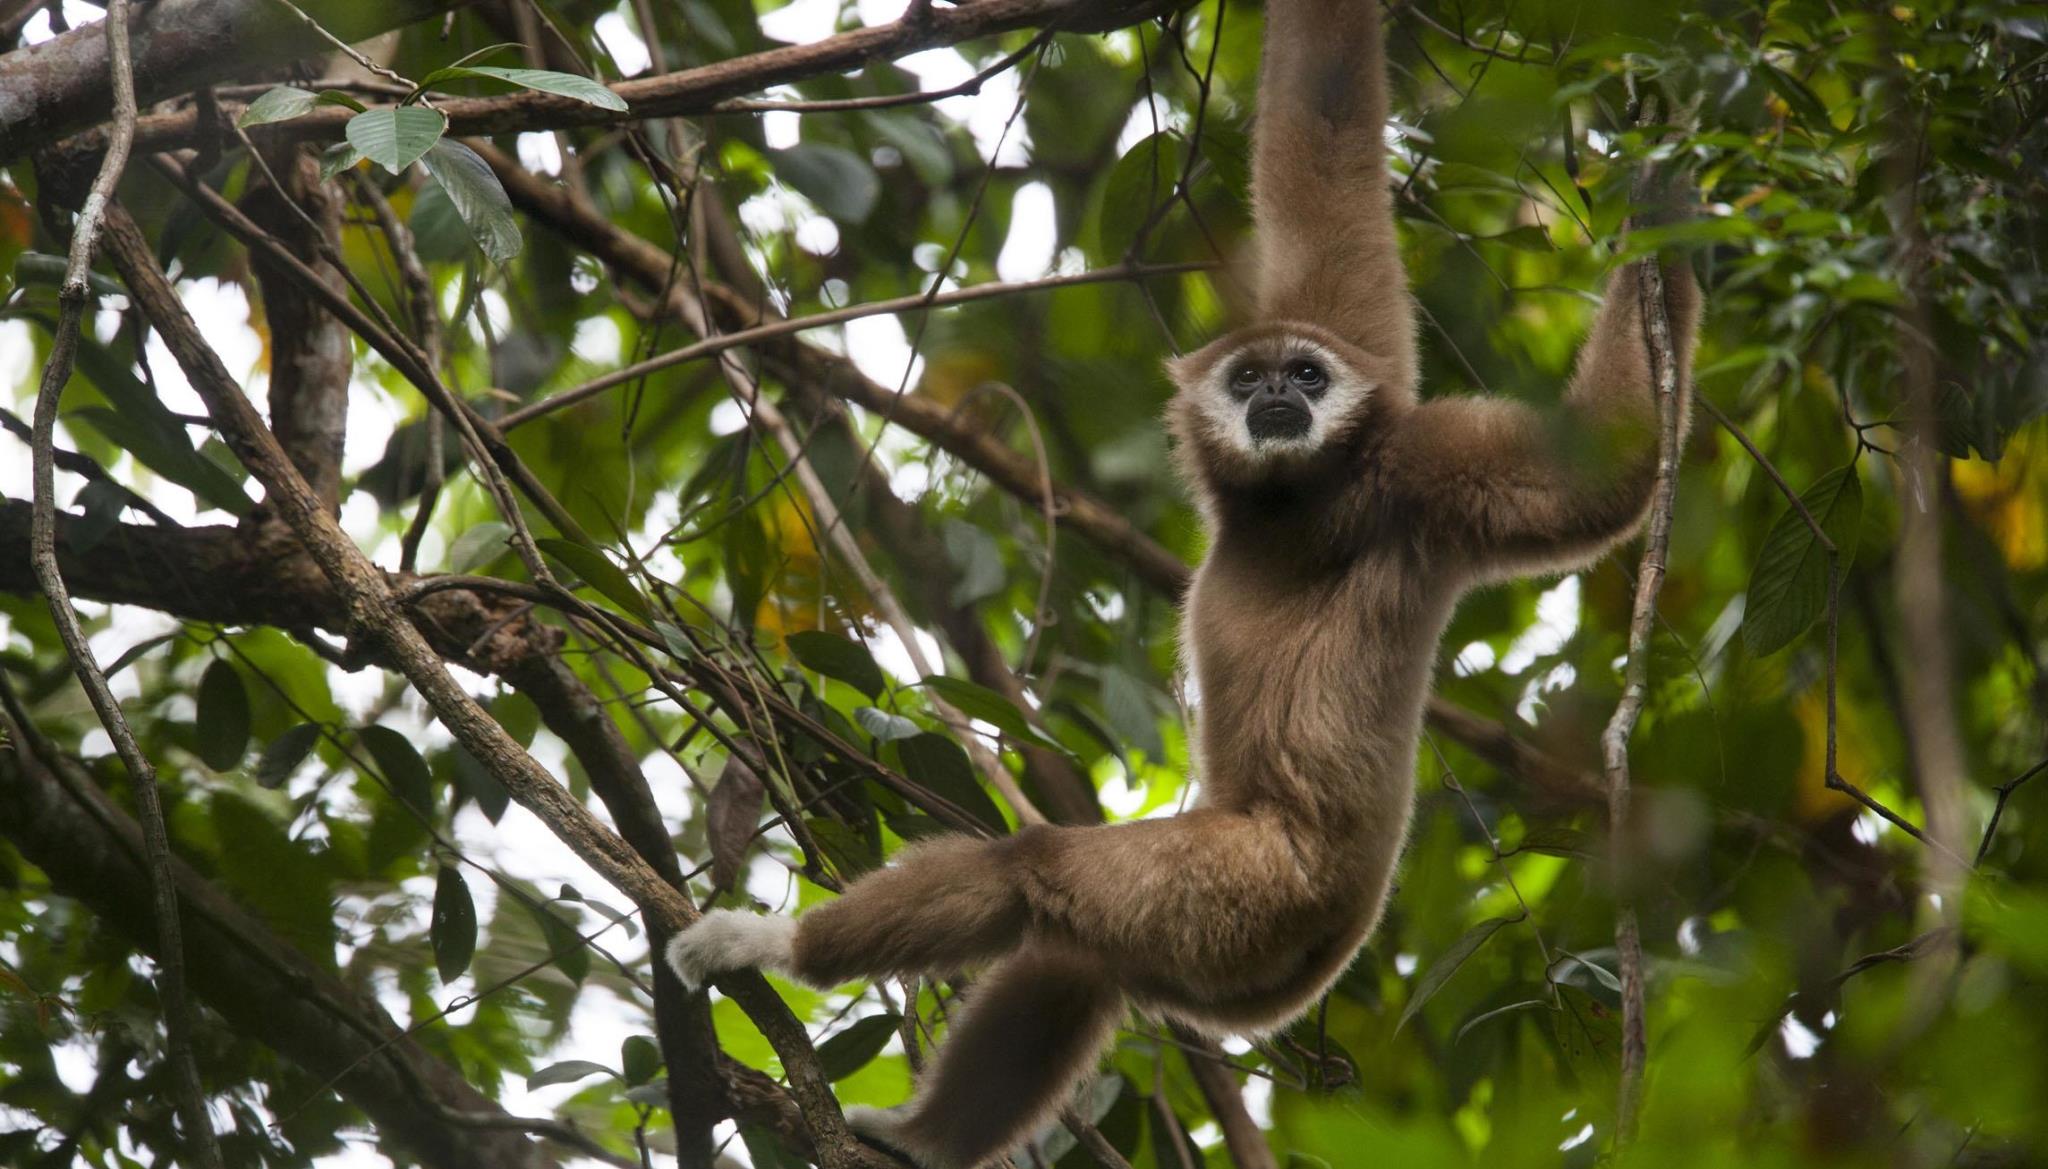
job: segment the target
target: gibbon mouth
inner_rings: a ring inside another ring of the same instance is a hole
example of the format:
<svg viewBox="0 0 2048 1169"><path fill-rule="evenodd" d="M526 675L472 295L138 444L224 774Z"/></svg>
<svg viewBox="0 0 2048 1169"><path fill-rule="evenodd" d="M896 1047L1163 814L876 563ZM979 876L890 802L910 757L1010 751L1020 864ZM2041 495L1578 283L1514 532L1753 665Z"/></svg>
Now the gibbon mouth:
<svg viewBox="0 0 2048 1169"><path fill-rule="evenodd" d="M1283 439L1300 437L1309 431L1312 421L1310 412L1297 403L1283 399L1259 404L1248 413L1246 423L1253 440Z"/></svg>

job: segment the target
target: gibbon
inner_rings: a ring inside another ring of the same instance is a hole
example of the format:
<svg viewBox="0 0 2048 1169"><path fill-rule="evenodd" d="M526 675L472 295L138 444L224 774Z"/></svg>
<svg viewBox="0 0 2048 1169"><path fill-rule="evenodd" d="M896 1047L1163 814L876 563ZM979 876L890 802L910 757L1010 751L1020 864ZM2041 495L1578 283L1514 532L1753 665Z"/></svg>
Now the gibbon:
<svg viewBox="0 0 2048 1169"><path fill-rule="evenodd" d="M1130 1006L1216 1036L1270 1033L1298 1017L1334 982L1377 923L1409 822L1421 719L1438 642L1461 593L1489 581L1581 568L1635 531L1646 514L1654 477L1658 413L1633 265L1615 274L1558 411L1480 395L1418 399L1414 312L1397 246L1382 130L1387 112L1380 6L1370 0L1269 0L1253 167L1258 322L1168 364L1178 391L1167 411L1178 459L1206 517L1211 543L1185 603L1183 645L1199 687L1197 806L1171 818L1095 827L1032 826L1004 839L941 838L919 844L797 920L717 910L673 939L667 959L693 988L719 970L755 965L815 985L983 968L909 1105L851 1116L857 1130L932 1169L977 1169L1014 1146L1065 1104ZM1669 264L1663 280L1681 387L1688 385L1700 295L1686 266Z"/></svg>

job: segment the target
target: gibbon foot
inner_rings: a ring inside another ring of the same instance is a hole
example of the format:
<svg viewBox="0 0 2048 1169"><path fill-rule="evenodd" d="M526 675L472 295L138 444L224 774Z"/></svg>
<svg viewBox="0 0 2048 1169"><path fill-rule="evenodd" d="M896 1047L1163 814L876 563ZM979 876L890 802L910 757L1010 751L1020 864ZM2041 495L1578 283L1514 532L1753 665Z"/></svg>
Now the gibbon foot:
<svg viewBox="0 0 2048 1169"><path fill-rule="evenodd" d="M786 974L790 972L797 921L790 917L760 915L740 910L720 909L709 912L671 939L666 951L667 961L687 988L694 991L702 987L709 977L721 972L750 967Z"/></svg>

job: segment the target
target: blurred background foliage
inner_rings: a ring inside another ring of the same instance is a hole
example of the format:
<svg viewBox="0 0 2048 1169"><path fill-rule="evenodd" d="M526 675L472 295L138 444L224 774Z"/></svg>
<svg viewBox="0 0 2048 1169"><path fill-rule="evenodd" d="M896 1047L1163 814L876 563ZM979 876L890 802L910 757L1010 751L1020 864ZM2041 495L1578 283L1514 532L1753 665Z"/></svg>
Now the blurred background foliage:
<svg viewBox="0 0 2048 1169"><path fill-rule="evenodd" d="M1399 213L1433 393L1557 394L1609 267L1655 248L1689 256L1708 292L1697 385L1813 509L1841 551L1838 771L1907 822L1924 823L1900 678L1928 665L1903 653L1891 571L1903 508L1938 513L1973 855L1997 806L1952 939L1923 891L1928 848L1825 782L1827 635L1820 550L1757 460L1709 416L1694 425L1653 647L1652 692L1632 749L1642 831L1631 874L1648 956L1649 1059L1639 1165L2042 1164L2048 1140L2048 781L1998 790L2048 755L2048 367L2043 355L2048 5L1475 2L1390 9ZM297 635L86 606L148 749L164 769L177 850L303 952L414 1021L554 954L553 961L416 1037L486 1092L554 1106L620 1154L667 1131L648 1016L645 943L612 925L596 953L555 943L625 907L564 855L521 853L503 795L395 680L341 670ZM1242 304L1228 267L1032 291L807 337L826 363L742 350L741 363L786 410L863 552L960 669L962 620L1024 684L1035 727L1001 694L952 689L1043 807L1115 819L1172 811L1193 796L1172 596L1123 549L1087 540L962 457L872 410L829 408L834 376L905 386L1192 562L1201 536L1161 437L1162 357L1212 337ZM732 250L711 265L739 299L791 317L894 296L1129 263L1236 262L1247 228L1244 154L1256 101L1258 6L1205 0L1162 20L1098 35L1017 33L960 46L972 69L1031 48L976 99L845 112L724 115L644 128L500 136L531 168L570 151L580 192L615 226L676 252L679 209L639 152L694 159ZM1592 1165L1613 1153L1619 1007L1605 810L1580 789L1502 771L1436 730L1421 750L1420 807L1388 918L1328 1001L1288 1033L1229 1051L1281 1166ZM515 429L514 448L613 560L563 554L591 600L659 621L675 662L714 657L920 787L1008 828L895 637L713 362L672 367ZM940 824L821 740L749 726L685 682L715 734L588 629L539 610L649 771L697 896L789 913ZM0 1161L29 1165L75 1122L83 1163L133 1164L174 1155L153 993L133 947L0 845ZM437 188L362 170L409 220L444 304L451 380L497 415L691 339L614 269L547 224L522 220L525 252L506 268L486 267ZM1436 669L1439 694L1588 775L1619 688L1636 552L1576 576L1491 589L1460 607ZM222 523L252 485L199 427L174 424L192 451L147 446L132 419L165 370L139 373L135 322L114 314L65 400L70 442L178 515ZM358 1115L302 1071L208 1019L197 1053L237 1164L297 1165L376 1143ZM1091 1103L1100 1132L1140 1169L1234 1164L1175 1042L1134 1020ZM343 519L388 568L420 494L425 407L394 370L359 349ZM844 1103L892 1104L909 1090L900 987L779 988L824 1050ZM39 598L0 597L6 677L37 725L125 799L126 781L74 686ZM242 288L259 345L271 343L246 256L151 171L134 166L124 191L179 279ZM34 258L56 252L28 166L0 178L0 283L14 322L48 322L55 299ZM422 550L420 568L524 578L488 494L452 475ZM651 5L670 69L774 47L749 0ZM1905 479L1902 350L1920 329L1936 352L1941 478ZM636 70L631 4L539 3L600 75ZM1630 173L1652 155L1689 168L1697 217L1622 238ZM413 78L505 35L479 10L406 30L389 63ZM493 712L581 794L588 777L525 696L478 675ZM395 315L405 300L387 241L358 206L341 238L350 267ZM884 61L775 91L807 102L915 92L917 74ZM776 1055L731 1001L712 1010L731 1057L777 1075ZM475 955L442 980L462 931L431 912L438 895L476 903ZM726 1155L761 1166L800 1163L771 1132L745 1130ZM3 336L36 352L13 368L23 414L48 336L39 324ZM1027 742L1088 783L1077 805L1017 751ZM232 149L209 178L233 197L253 181ZM105 528L121 508L89 487L68 503ZM1031 1164L1092 1163L1057 1133ZM1630 125L1642 93L1662 95L1667 124ZM495 872L448 890L458 853Z"/></svg>

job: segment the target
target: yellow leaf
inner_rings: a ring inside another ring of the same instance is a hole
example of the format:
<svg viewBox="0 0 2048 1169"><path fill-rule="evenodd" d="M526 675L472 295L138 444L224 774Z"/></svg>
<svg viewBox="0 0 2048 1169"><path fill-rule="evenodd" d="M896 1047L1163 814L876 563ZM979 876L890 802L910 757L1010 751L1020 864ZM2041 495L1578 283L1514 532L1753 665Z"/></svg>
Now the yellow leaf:
<svg viewBox="0 0 2048 1169"><path fill-rule="evenodd" d="M1977 460L1951 460L1951 476L1956 491L1967 510L1999 550L2006 565L2015 572L2032 572L2048 565L2048 447L2048 430L2033 424L2015 435L1996 464Z"/></svg>

